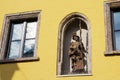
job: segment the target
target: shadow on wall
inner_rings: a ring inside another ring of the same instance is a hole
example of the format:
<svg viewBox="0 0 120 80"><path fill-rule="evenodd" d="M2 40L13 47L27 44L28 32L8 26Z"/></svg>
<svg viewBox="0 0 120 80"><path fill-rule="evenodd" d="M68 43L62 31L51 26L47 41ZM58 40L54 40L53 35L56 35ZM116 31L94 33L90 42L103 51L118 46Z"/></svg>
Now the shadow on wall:
<svg viewBox="0 0 120 80"><path fill-rule="evenodd" d="M16 71L19 70L19 69L16 63L12 64L0 64L0 80L12 80L13 77Z"/></svg>

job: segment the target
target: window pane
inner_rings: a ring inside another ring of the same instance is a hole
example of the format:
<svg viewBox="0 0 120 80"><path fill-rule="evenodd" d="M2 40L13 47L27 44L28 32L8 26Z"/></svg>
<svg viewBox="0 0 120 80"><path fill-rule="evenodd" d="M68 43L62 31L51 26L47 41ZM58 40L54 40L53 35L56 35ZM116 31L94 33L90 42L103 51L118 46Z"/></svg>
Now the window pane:
<svg viewBox="0 0 120 80"><path fill-rule="evenodd" d="M13 24L13 31L12 36L12 40L21 40L22 35L23 31L22 33L23 29L22 26L23 28L23 24L22 23L20 24Z"/></svg>
<svg viewBox="0 0 120 80"><path fill-rule="evenodd" d="M37 22L30 22L28 23L27 24L27 30L26 35L26 39L31 38L35 38L36 34Z"/></svg>
<svg viewBox="0 0 120 80"><path fill-rule="evenodd" d="M10 51L9 55L9 59L12 59L19 58L20 54L19 52L20 50L21 41L14 41L16 42L11 42Z"/></svg>
<svg viewBox="0 0 120 80"><path fill-rule="evenodd" d="M120 32L115 32L115 38L116 50L120 50Z"/></svg>
<svg viewBox="0 0 120 80"><path fill-rule="evenodd" d="M30 40L26 40L25 43L24 52L23 57L32 57L34 53L35 41L34 39Z"/></svg>
<svg viewBox="0 0 120 80"><path fill-rule="evenodd" d="M113 13L114 19L114 30L120 30L120 12L115 12Z"/></svg>

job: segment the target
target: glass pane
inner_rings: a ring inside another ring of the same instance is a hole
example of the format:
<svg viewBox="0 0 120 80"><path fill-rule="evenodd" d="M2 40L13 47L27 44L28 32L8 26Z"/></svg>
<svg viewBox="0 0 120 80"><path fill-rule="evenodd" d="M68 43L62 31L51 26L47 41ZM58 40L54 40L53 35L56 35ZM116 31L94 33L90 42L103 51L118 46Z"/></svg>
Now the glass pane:
<svg viewBox="0 0 120 80"><path fill-rule="evenodd" d="M22 33L23 29L22 26L23 28L23 24L22 23L20 24L13 24L13 31L12 36L12 40L21 40L22 35L23 31Z"/></svg>
<svg viewBox="0 0 120 80"><path fill-rule="evenodd" d="M27 24L27 30L26 35L26 39L31 38L35 38L36 34L37 22L30 22L28 23Z"/></svg>
<svg viewBox="0 0 120 80"><path fill-rule="evenodd" d="M120 50L120 32L115 32L115 38L116 50Z"/></svg>
<svg viewBox="0 0 120 80"><path fill-rule="evenodd" d="M114 19L114 30L120 30L120 12L115 12L113 13Z"/></svg>
<svg viewBox="0 0 120 80"><path fill-rule="evenodd" d="M33 57L34 53L35 41L34 39L30 40L26 40L25 43L24 52L23 57Z"/></svg>
<svg viewBox="0 0 120 80"><path fill-rule="evenodd" d="M9 59L12 59L19 58L20 54L19 52L20 50L21 41L13 41L15 42L11 42L10 51L9 55Z"/></svg>

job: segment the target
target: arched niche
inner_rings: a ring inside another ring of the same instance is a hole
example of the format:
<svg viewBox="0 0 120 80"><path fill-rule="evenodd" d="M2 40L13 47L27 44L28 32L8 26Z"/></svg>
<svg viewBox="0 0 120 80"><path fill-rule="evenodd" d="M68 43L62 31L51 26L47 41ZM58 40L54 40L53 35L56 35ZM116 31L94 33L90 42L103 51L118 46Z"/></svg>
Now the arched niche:
<svg viewBox="0 0 120 80"><path fill-rule="evenodd" d="M90 75L91 73L91 31L89 22L86 17L82 14L75 12L76 13L72 13L68 15L61 21L59 30L58 39L58 60L57 64L58 62L57 74L60 75ZM80 40L83 44L85 50L87 50L83 53L85 54L84 61L84 71L79 71L81 70L74 72L73 71L73 61L72 63L70 58L72 58L69 55L70 46L73 41L72 37L74 32L75 34L76 32L77 36L81 39Z"/></svg>

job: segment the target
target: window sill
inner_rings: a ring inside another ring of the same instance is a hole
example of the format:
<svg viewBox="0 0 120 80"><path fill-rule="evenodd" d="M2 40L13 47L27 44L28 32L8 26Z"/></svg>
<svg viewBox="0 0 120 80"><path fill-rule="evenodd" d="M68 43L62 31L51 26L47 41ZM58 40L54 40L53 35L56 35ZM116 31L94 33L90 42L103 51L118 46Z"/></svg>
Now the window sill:
<svg viewBox="0 0 120 80"><path fill-rule="evenodd" d="M89 74L70 74L66 75L68 74L64 75L57 75L57 77L66 77L79 76L92 76L92 73L87 73Z"/></svg>
<svg viewBox="0 0 120 80"><path fill-rule="evenodd" d="M27 57L29 58L25 58L13 59L8 59L0 60L0 64L11 63L22 62L26 62L39 61L39 57Z"/></svg>
<svg viewBox="0 0 120 80"><path fill-rule="evenodd" d="M114 55L120 55L120 51L105 51L104 55L105 54L107 56L108 56L111 55L109 56Z"/></svg>

